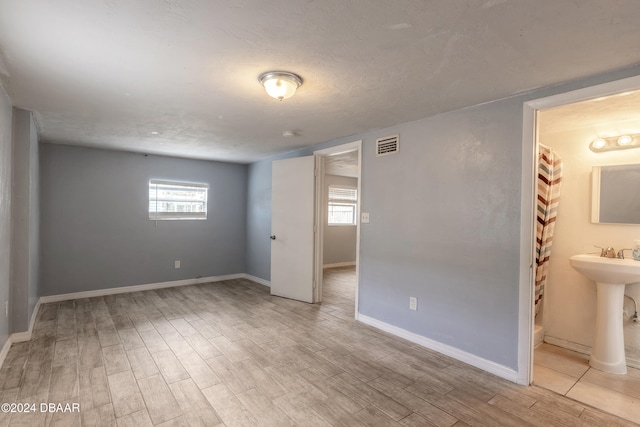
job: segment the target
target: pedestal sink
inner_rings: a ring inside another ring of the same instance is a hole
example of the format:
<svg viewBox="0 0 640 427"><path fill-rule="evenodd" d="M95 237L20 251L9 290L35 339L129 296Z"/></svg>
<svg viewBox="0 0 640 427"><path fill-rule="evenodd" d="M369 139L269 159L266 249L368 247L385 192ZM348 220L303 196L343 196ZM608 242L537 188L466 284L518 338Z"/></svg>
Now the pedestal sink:
<svg viewBox="0 0 640 427"><path fill-rule="evenodd" d="M605 372L617 374L626 374L627 370L624 346L623 323L623 318L622 314L624 299L625 284L632 283L640 281L640 261L629 259L606 258L593 254L582 254L570 257L570 265L576 270L588 278L596 282L597 298L595 335L590 360L590 366Z"/></svg>

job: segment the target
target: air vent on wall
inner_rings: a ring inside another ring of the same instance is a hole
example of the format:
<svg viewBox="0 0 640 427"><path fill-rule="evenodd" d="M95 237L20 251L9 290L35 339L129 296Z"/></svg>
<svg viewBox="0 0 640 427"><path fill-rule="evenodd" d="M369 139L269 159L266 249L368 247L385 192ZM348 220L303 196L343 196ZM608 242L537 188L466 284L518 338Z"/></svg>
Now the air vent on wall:
<svg viewBox="0 0 640 427"><path fill-rule="evenodd" d="M399 149L399 135L393 135L387 137L381 138L376 140L376 148L377 156L381 156L398 153Z"/></svg>

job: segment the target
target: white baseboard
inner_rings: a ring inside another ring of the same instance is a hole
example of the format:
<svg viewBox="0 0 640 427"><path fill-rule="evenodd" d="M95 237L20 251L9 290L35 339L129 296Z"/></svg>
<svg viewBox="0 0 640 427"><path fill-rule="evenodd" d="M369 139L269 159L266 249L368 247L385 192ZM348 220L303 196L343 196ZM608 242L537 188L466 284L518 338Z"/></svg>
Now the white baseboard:
<svg viewBox="0 0 640 427"><path fill-rule="evenodd" d="M12 344L30 341L37 317L38 313L41 303L39 298L35 305L32 313L27 331L12 333L10 336L10 340Z"/></svg>
<svg viewBox="0 0 640 427"><path fill-rule="evenodd" d="M271 286L270 281L254 276L247 274L245 274L243 275L245 279L255 282L264 286L270 287Z"/></svg>
<svg viewBox="0 0 640 427"><path fill-rule="evenodd" d="M544 337L544 342L550 344L560 347L583 354L590 355L591 351L591 347L576 343L563 339L558 338L546 335Z"/></svg>
<svg viewBox="0 0 640 427"><path fill-rule="evenodd" d="M356 262L354 261L352 262L343 262L327 264L323 264L323 269L331 268L344 267L351 266L355 266L356 264Z"/></svg>
<svg viewBox="0 0 640 427"><path fill-rule="evenodd" d="M27 333L28 333L28 338L24 341L27 341L31 339L31 335L34 329L41 303L40 299L39 298L33 309ZM19 342L14 340L13 340L13 342Z"/></svg>
<svg viewBox="0 0 640 427"><path fill-rule="evenodd" d="M362 314L357 314L357 320L374 327L430 349L488 372L513 382L517 382L518 378L518 372L505 366L482 358L453 347L389 324Z"/></svg>
<svg viewBox="0 0 640 427"><path fill-rule="evenodd" d="M544 329L540 326L535 324L534 329L534 342L533 340L534 349L536 348L542 344L544 340Z"/></svg>
<svg viewBox="0 0 640 427"><path fill-rule="evenodd" d="M13 344L22 342L26 342L31 340L33 330L40 306L40 299L34 307L30 321L29 326L27 331L19 332L11 334L8 338L0 352L0 368L1 368L8 353L10 349Z"/></svg>
<svg viewBox="0 0 640 427"><path fill-rule="evenodd" d="M47 303L86 298L142 291L173 287L184 286L198 284L243 278L247 278L244 273L227 275L204 277L198 278L148 284L127 286L114 288L110 288L79 292L55 295L44 296L40 297L39 303Z"/></svg>
<svg viewBox="0 0 640 427"><path fill-rule="evenodd" d="M32 331L26 331L22 332L13 333L10 335L10 339L12 344L30 341L32 335Z"/></svg>
<svg viewBox="0 0 640 427"><path fill-rule="evenodd" d="M5 343L0 352L0 366L1 368L3 364L12 344L11 336L10 338L9 336L7 340Z"/></svg>
<svg viewBox="0 0 640 427"><path fill-rule="evenodd" d="M549 344L579 353L587 355L590 355L591 351L591 347L577 343L572 342L567 340L545 335L544 338L544 342ZM640 360L632 358L627 357L626 364L629 367L640 369Z"/></svg>

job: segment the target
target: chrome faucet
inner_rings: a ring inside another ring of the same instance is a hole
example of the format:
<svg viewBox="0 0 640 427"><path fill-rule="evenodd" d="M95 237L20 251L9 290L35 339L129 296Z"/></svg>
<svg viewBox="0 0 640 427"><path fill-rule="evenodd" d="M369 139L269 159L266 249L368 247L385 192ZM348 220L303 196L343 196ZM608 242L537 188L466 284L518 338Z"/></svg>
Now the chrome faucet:
<svg viewBox="0 0 640 427"><path fill-rule="evenodd" d="M624 251L632 251L633 249L626 248L624 249L620 249L617 253L617 258L621 259L625 259L624 255Z"/></svg>
<svg viewBox="0 0 640 427"><path fill-rule="evenodd" d="M600 257L624 259L624 251L627 250L633 250L627 248L619 250L617 253L613 247L602 248L604 247L594 246L600 249L601 249Z"/></svg>

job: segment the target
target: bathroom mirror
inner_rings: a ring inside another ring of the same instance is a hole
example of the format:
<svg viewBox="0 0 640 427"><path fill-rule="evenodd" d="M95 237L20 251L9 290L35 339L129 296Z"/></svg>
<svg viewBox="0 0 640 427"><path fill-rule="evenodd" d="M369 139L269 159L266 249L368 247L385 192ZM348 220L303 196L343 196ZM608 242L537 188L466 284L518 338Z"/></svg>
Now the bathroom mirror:
<svg viewBox="0 0 640 427"><path fill-rule="evenodd" d="M638 196L640 188L640 164L630 164L632 165L593 166L592 177L592 223L621 224L640 224L640 200Z"/></svg>

